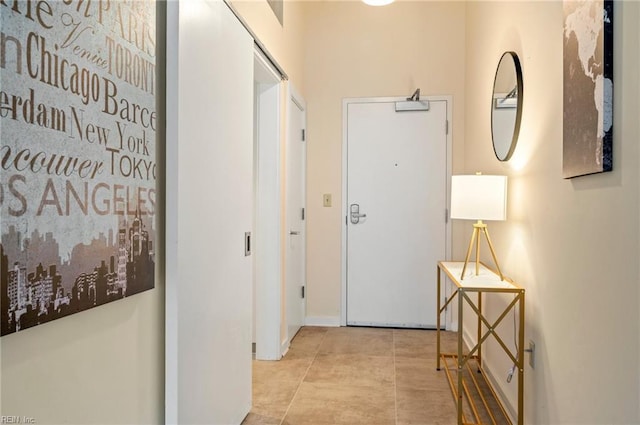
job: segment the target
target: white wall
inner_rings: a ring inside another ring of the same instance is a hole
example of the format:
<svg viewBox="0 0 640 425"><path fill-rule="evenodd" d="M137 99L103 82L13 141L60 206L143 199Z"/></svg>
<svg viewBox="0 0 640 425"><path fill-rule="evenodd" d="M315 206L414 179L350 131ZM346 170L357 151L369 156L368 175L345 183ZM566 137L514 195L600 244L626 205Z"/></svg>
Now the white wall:
<svg viewBox="0 0 640 425"><path fill-rule="evenodd" d="M526 338L536 342L536 367L525 369L525 423L546 424L611 423L639 423L639 302L639 164L638 137L640 52L638 48L640 8L637 2L616 2L614 18L614 168L613 172L566 180L562 179L562 58L562 1L549 2L470 2L467 6L466 63L466 96L464 168L466 172L498 173L509 175L508 222L491 223L491 233L504 273L512 277L526 289ZM494 158L490 138L490 101L495 68L504 50L516 51L521 59L524 78L524 103L521 135L513 159L501 164ZM515 380L509 385L504 382L510 364L498 355L494 345L485 354L504 391L514 400ZM458 257L463 254L468 232L453 244ZM507 341L512 341L506 327Z"/></svg>
<svg viewBox="0 0 640 425"><path fill-rule="evenodd" d="M303 79L303 57L306 43L303 34L306 24L305 1L285 1L283 5L284 11L284 20L282 25L277 19L266 0L254 0L250 1L240 0L229 0L232 6L254 33L260 42L284 70L290 80L294 83L298 90L304 94Z"/></svg>
<svg viewBox="0 0 640 425"><path fill-rule="evenodd" d="M308 105L307 196L308 219L307 232L307 315L317 323L339 323L341 299L341 228L344 218L341 214L342 194L342 99L352 97L409 96L420 86L422 96L435 95L453 95L453 171L460 170L464 144L463 128L465 96L464 90L465 6L464 2L399 2L383 7L370 7L356 1L340 2L305 2L307 23L304 71L305 97ZM322 207L322 196L326 193L333 194L333 207Z"/></svg>
<svg viewBox="0 0 640 425"><path fill-rule="evenodd" d="M3 337L1 374L2 398L2 415L23 415L35 418L38 424L144 424L161 423L163 419L162 401L163 397L163 290L161 282L155 289L42 325Z"/></svg>

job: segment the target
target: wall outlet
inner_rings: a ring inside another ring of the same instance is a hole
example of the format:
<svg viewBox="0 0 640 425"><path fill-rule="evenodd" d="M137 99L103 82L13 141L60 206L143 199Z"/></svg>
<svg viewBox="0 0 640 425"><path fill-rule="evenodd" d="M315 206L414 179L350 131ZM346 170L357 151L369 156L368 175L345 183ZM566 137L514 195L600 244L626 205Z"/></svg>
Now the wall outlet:
<svg viewBox="0 0 640 425"><path fill-rule="evenodd" d="M332 205L332 195L330 194L324 194L323 197L323 207L331 207Z"/></svg>

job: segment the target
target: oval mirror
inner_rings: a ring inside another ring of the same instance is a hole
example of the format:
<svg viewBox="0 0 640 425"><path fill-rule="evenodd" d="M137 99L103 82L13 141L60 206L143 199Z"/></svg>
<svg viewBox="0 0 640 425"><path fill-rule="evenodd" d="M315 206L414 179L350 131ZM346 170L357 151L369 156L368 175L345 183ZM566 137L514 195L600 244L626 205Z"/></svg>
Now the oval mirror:
<svg viewBox="0 0 640 425"><path fill-rule="evenodd" d="M514 152L519 133L522 110L522 100L523 88L521 67L517 54L513 52L505 52L500 59L495 75L492 100L492 138L495 155L501 161L507 161Z"/></svg>

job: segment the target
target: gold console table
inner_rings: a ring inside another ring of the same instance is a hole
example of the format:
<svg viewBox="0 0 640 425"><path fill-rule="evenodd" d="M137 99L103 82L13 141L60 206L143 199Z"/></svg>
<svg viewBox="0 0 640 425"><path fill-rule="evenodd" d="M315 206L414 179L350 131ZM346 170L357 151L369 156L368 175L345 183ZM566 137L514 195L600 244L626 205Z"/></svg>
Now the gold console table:
<svg viewBox="0 0 640 425"><path fill-rule="evenodd" d="M457 408L457 421L459 425L481 422L476 405L470 392L470 388L478 393L492 423L497 423L482 391L487 388L495 399L506 420L510 423L509 418L490 384L480 385L473 373L467 373L474 386L469 386L464 378L465 368L471 372L471 360L476 361L480 374L485 375L482 368L482 344L492 335L516 367L518 380L518 394L517 421L518 425L523 425L524 353L524 310L525 290L506 278L502 281L496 272L481 264L478 275L472 270L468 270L464 278L460 279L464 262L444 262L440 261L437 267L437 370L441 370L441 361L448 364L447 359L453 359L455 378L448 366L445 369ZM445 309L457 296L458 304L458 323L457 354L441 354L441 342L440 338L441 316ZM483 314L482 303L482 293L493 293L514 294L514 298L492 324ZM495 330L502 321L517 306L519 313L519 318L517 351L510 349ZM462 333L464 305L465 301L477 315L477 338L475 346L471 347L468 353L464 355ZM442 306L442 271L453 283L456 289L446 299ZM463 397L467 397L475 422L467 422L463 408ZM476 301L470 297L469 293L477 293Z"/></svg>

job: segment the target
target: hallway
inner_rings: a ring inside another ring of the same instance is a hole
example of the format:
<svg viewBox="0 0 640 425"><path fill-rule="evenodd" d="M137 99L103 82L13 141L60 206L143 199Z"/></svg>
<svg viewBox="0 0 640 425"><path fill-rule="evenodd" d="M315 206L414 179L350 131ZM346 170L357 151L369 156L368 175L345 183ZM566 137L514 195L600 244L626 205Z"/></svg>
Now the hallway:
<svg viewBox="0 0 640 425"><path fill-rule="evenodd" d="M264 424L283 425L362 425L454 424L456 420L454 404L444 371L436 372L436 331L345 327L335 328L303 327L294 339L286 356L280 361L253 361L253 408L242 425ZM444 351L453 351L456 346L456 333L442 332L442 342Z"/></svg>

